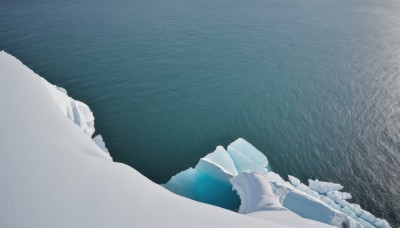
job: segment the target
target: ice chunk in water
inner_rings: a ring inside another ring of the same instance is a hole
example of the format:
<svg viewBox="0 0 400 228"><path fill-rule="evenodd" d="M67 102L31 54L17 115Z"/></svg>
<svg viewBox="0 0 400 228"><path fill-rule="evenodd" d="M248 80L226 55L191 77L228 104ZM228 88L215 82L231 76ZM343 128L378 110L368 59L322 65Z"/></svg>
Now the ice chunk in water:
<svg viewBox="0 0 400 228"><path fill-rule="evenodd" d="M296 187L297 186L301 184L301 181L297 178L293 176L289 175L288 176L289 180L292 185Z"/></svg>
<svg viewBox="0 0 400 228"><path fill-rule="evenodd" d="M268 166L268 160L266 156L258 150L252 145L243 139L239 138L228 146L227 151L232 158L239 172L246 170L260 170Z"/></svg>
<svg viewBox="0 0 400 228"><path fill-rule="evenodd" d="M261 166L257 163L253 162L254 161L250 159L235 149L233 148L228 147L228 152L234 162L235 165L239 173L240 172L247 171L249 170L261 172L265 172L269 171L264 167L266 166Z"/></svg>
<svg viewBox="0 0 400 228"><path fill-rule="evenodd" d="M310 179L308 180L309 184L309 188L323 194L325 194L331 191L335 191L343 189L343 186L339 184L328 182L324 182L317 180L319 179L313 180Z"/></svg>
<svg viewBox="0 0 400 228"><path fill-rule="evenodd" d="M350 193L344 192L335 191L331 191L327 193L327 196L331 199L337 203L338 203L342 200L344 200L351 199L352 197Z"/></svg>
<svg viewBox="0 0 400 228"><path fill-rule="evenodd" d="M233 175L237 175L239 173L238 172L232 159L227 152L222 146L218 146L215 151L205 156L204 159L205 159L209 160L218 165L229 173Z"/></svg>

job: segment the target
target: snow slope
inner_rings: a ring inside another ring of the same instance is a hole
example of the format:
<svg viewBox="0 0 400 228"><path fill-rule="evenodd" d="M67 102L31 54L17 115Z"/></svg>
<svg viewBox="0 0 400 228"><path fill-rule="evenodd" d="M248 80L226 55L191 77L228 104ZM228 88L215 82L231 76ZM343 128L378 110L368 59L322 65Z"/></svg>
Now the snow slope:
<svg viewBox="0 0 400 228"><path fill-rule="evenodd" d="M84 133L90 137L92 137L95 131L94 122L94 116L92 112L88 106L84 103L80 101L75 100L68 96L67 92L64 88L53 85L46 80L40 76L41 81L50 93L52 97L56 104L64 114L69 119L77 125ZM109 152L105 145L105 143L101 135L96 135L93 139L96 144L105 152L109 155ZM112 159L111 156L108 158Z"/></svg>
<svg viewBox="0 0 400 228"><path fill-rule="evenodd" d="M0 227L265 227L293 227L311 221L289 214L270 220L263 220L243 215L217 207L201 203L179 196L152 182L131 167L120 163L113 162L107 154L90 138L93 125L86 121L82 121L81 114L90 119L91 115L83 104L77 103L77 109L72 108L74 125L67 107L72 101L62 98L66 102L60 105L59 100L54 98L54 93L42 79L18 60L5 52L0 52L0 106L2 110L0 114L0 179L1 183L0 194ZM326 227L321 223L313 222L314 227ZM80 124L75 123L77 110ZM294 225L292 218L298 221ZM81 123L85 123L82 130Z"/></svg>

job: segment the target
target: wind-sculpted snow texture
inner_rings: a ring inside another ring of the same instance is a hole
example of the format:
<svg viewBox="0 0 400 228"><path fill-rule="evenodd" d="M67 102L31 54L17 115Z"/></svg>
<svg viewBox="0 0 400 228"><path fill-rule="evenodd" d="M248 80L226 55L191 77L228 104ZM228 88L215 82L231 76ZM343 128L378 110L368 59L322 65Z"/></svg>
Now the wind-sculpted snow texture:
<svg viewBox="0 0 400 228"><path fill-rule="evenodd" d="M239 138L225 149L219 145L215 151L200 160L196 167L181 172L173 177L163 186L180 195L199 201L219 206L245 214L253 214L257 217L270 219L270 217L262 215L262 211L272 211L276 214L295 213L301 217L336 226L357 227L390 227L386 220L377 218L370 213L361 209L359 205L347 202L351 197L351 193L339 192L344 187L339 184L314 180L309 180L309 187L296 178L288 175L289 183L268 168L268 159L252 145L243 139ZM232 187L240 197L240 204L230 203L238 200L231 192Z"/></svg>

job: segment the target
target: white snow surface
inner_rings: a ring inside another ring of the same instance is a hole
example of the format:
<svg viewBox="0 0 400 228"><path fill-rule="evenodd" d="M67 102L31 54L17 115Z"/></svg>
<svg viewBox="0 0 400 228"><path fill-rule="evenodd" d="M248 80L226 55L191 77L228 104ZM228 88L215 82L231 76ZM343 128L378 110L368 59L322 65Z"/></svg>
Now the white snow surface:
<svg viewBox="0 0 400 228"><path fill-rule="evenodd" d="M234 227L297 227L298 223L293 225L294 215L289 214L270 221L250 217L217 207L197 202L177 195L154 183L129 166L112 161L87 134L91 132L88 122L90 109L78 109L80 123L84 122L86 131L65 117L70 111L68 106L71 101L62 96L55 98L53 93L42 79L18 60L5 52L0 52L0 105L2 109L0 121L0 150L2 157L0 161L0 178L1 182L0 199L0 227ZM86 107L79 103L76 107ZM83 116L87 118L83 121Z"/></svg>
<svg viewBox="0 0 400 228"><path fill-rule="evenodd" d="M92 137L95 131L94 122L94 116L92 112L89 107L84 103L80 101L74 99L68 96L67 92L64 88L56 86L50 83L45 79L39 76L38 76L41 80L50 93L52 97L56 104L64 114L66 116L79 127L84 133L90 137ZM105 145L104 141L101 135L96 135L93 139L98 146L108 155L110 155L108 150ZM108 157L112 160L111 156Z"/></svg>
<svg viewBox="0 0 400 228"><path fill-rule="evenodd" d="M53 85L43 78L39 76L43 83L50 93L53 99L58 106L65 115L72 121L81 128L83 132L87 135L91 137L95 131L94 124L94 116L92 112L88 106L84 103L76 100L68 96L67 92L64 88Z"/></svg>

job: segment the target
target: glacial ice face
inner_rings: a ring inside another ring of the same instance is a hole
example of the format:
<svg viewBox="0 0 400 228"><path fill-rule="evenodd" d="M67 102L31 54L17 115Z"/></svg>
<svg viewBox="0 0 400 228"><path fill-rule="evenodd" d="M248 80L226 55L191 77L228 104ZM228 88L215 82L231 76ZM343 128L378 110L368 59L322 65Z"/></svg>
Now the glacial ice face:
<svg viewBox="0 0 400 228"><path fill-rule="evenodd" d="M173 192L180 195L202 202L214 205L233 210L239 207L240 201L237 195L232 189L229 179L235 175L237 175L237 171L232 160L223 147L219 146L215 151L202 158L196 166L195 168L190 168L175 175L165 184L163 186Z"/></svg>
<svg viewBox="0 0 400 228"><path fill-rule="evenodd" d="M268 162L267 158L253 146L243 139L240 138L228 146L228 150L225 150L222 146L218 146L215 151L207 155L199 161L195 168L190 168L175 175L163 186L175 193L198 201L211 204L233 210L237 210L240 204L240 201L237 195L232 189L232 185L229 180L241 171L250 170L256 170L260 172L268 172L267 168Z"/></svg>
<svg viewBox="0 0 400 228"><path fill-rule="evenodd" d="M209 160L211 162L217 165L227 173L231 174L232 175L236 175L239 173L238 172L234 163L234 162L227 152L222 146L218 146L215 151L205 156L203 159Z"/></svg>
<svg viewBox="0 0 400 228"><path fill-rule="evenodd" d="M174 176L168 183L163 185L166 188L175 193L192 199L197 201L206 203L229 209L234 209L239 207L240 201L234 191L232 191L231 186L228 182L229 177L224 177L224 173L213 165L203 160L198 163L195 169L190 168ZM206 170L207 167L210 170Z"/></svg>
<svg viewBox="0 0 400 228"><path fill-rule="evenodd" d="M250 214L257 213L257 216L272 218L259 212L264 211L270 211L289 210L305 218L340 227L344 224L348 227L390 227L386 220L377 218L370 213L364 210L358 205L347 202L351 197L351 193L339 192L344 187L339 184L314 180L309 180L309 186L304 184L296 177L288 176L289 182L285 181L277 174L268 169L268 159L252 145L243 139L238 139L227 147L226 151L220 146L213 152L201 159L194 169L190 168L174 176L164 186L171 191L195 200L227 208L233 210L238 209L231 206L240 204L239 213ZM237 202L238 200L229 189L233 187L240 197L239 203L228 205L229 200Z"/></svg>
<svg viewBox="0 0 400 228"><path fill-rule="evenodd" d="M240 172L248 170L252 170L260 172L267 172L268 162L267 157L258 150L252 145L243 139L239 138L227 147L227 151L229 155L232 159L235 165L238 172Z"/></svg>

